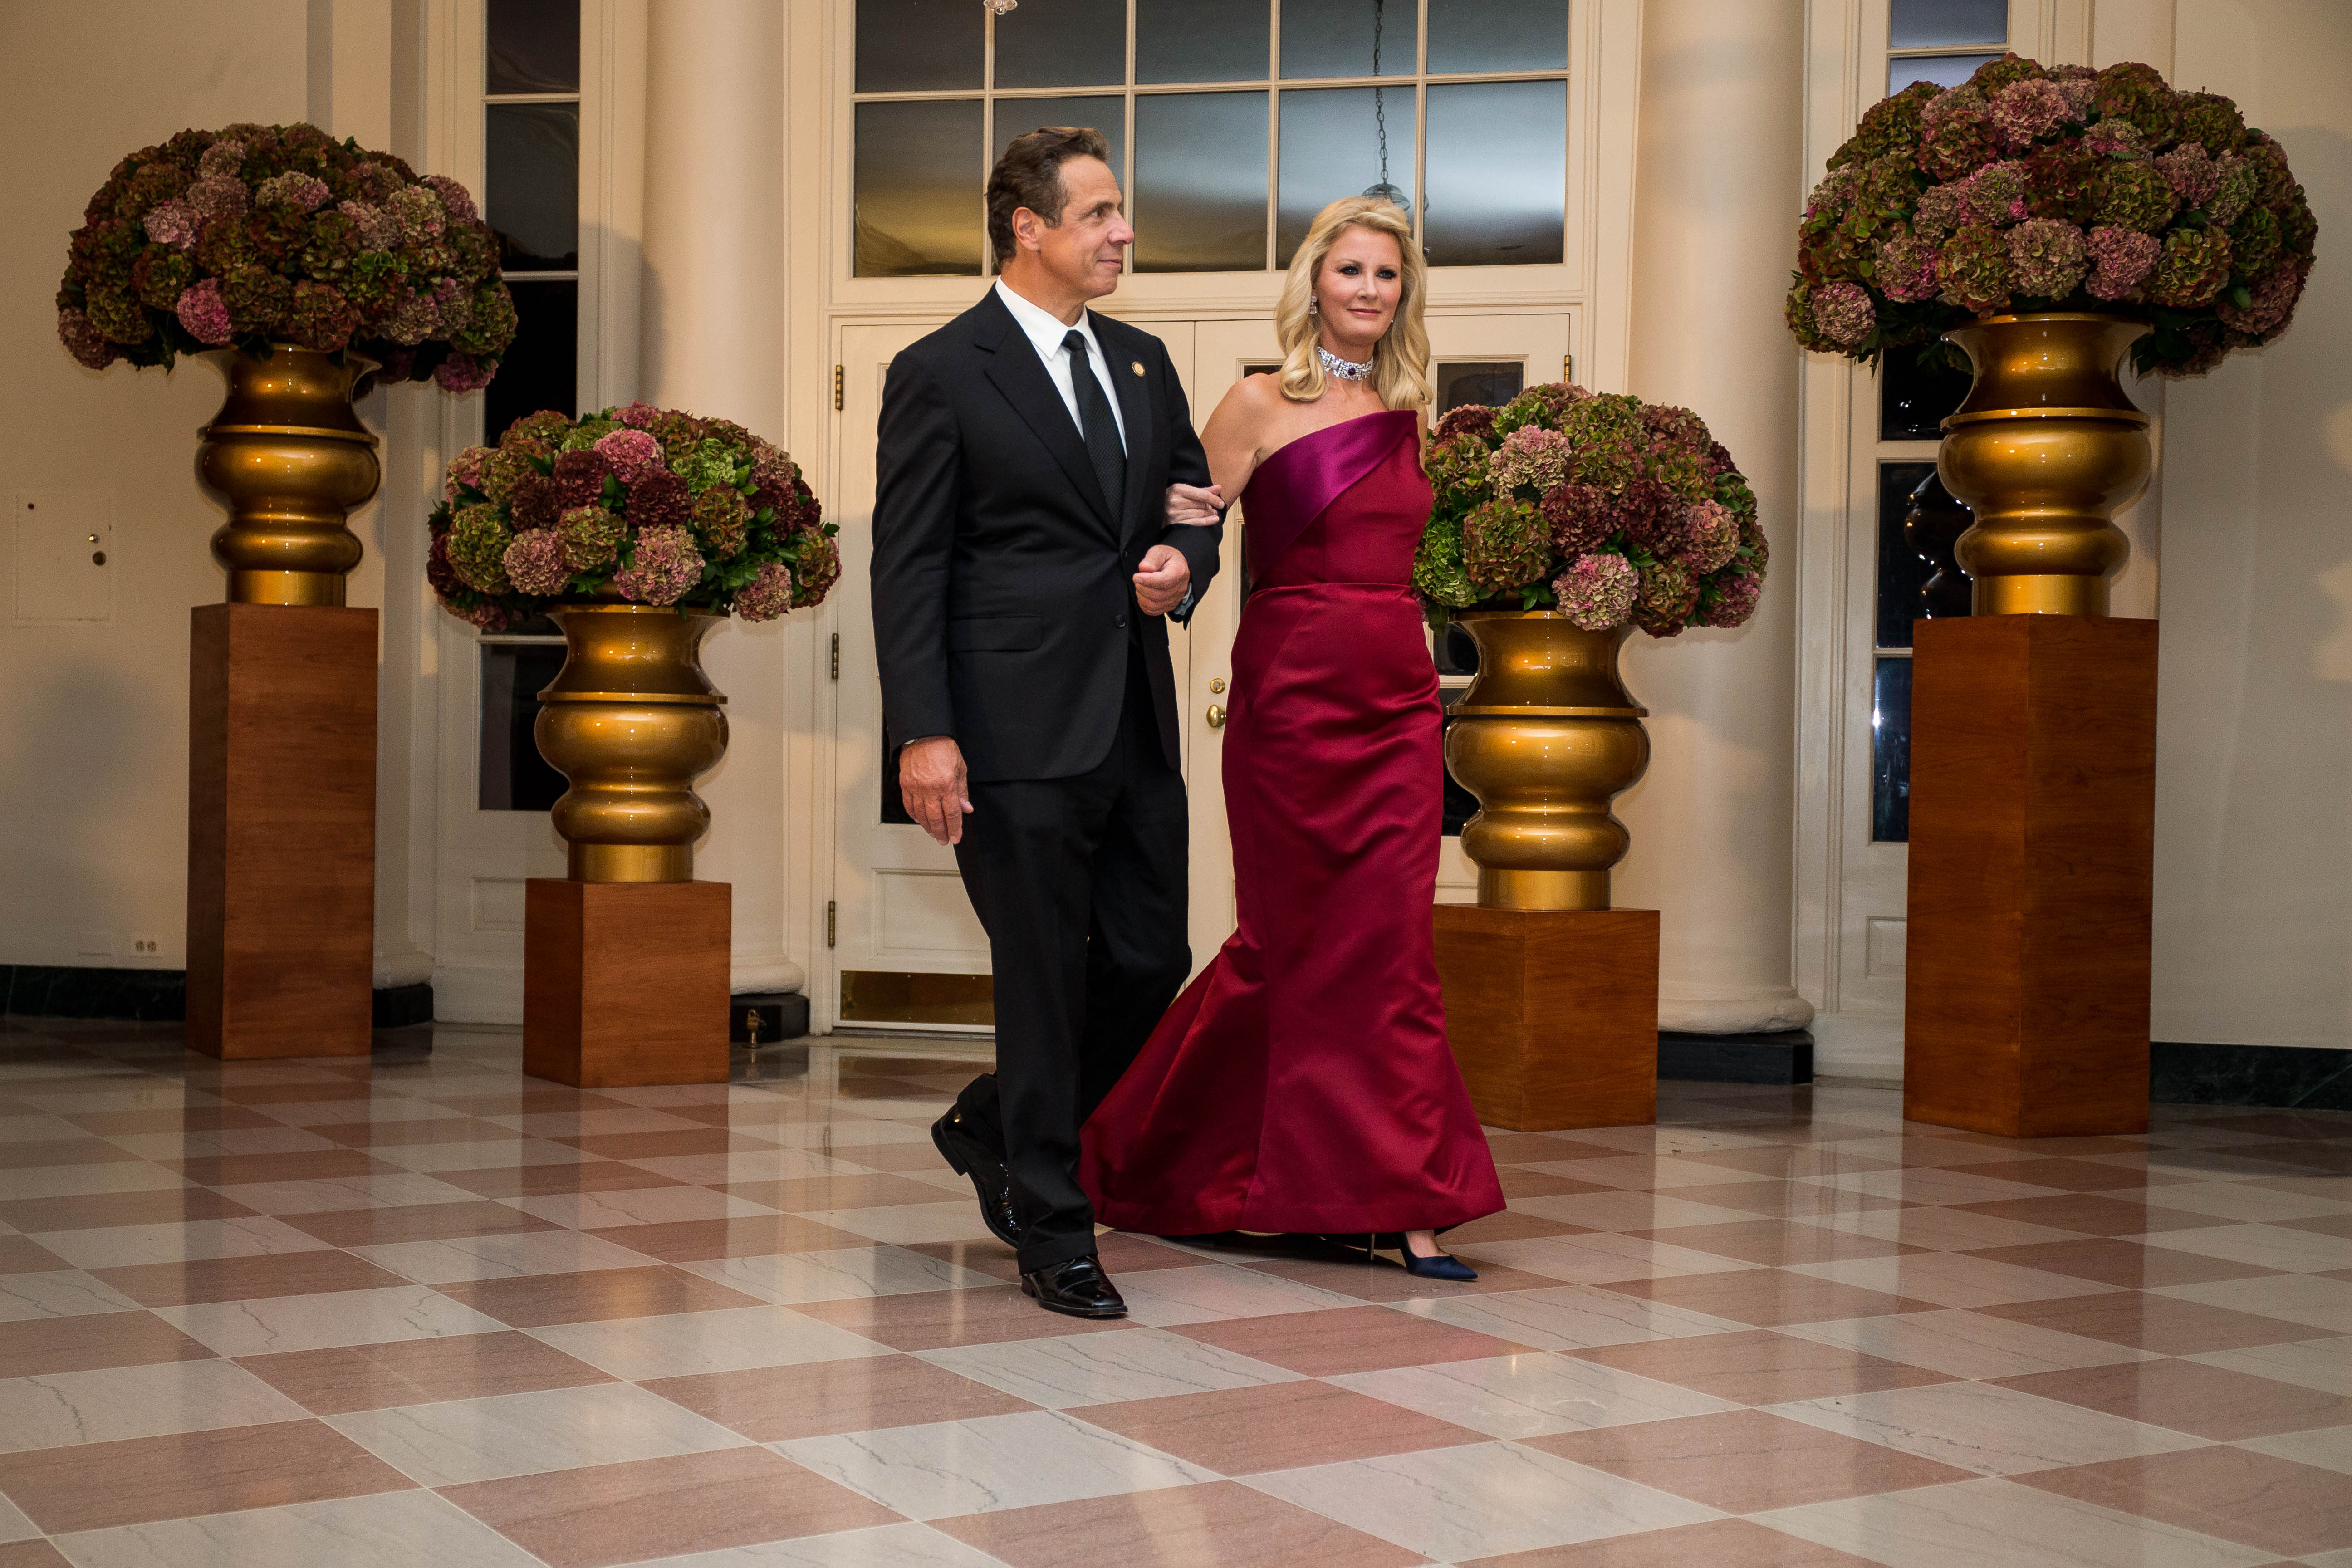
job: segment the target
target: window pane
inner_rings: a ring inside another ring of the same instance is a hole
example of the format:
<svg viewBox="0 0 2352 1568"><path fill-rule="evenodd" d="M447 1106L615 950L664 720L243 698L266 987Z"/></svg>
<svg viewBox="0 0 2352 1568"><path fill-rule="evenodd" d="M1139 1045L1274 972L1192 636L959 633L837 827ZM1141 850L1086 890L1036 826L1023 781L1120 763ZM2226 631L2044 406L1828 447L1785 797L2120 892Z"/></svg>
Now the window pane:
<svg viewBox="0 0 2352 1568"><path fill-rule="evenodd" d="M1016 137L1045 126L1086 126L1100 131L1109 144L1109 163L1114 174L1125 184L1125 99L1119 96L1033 99L999 99L994 105L995 144L992 153L992 165Z"/></svg>
<svg viewBox="0 0 2352 1568"><path fill-rule="evenodd" d="M1890 96L1916 82L1926 81L1948 88L1962 85L1980 66L2001 57L1997 54L1970 54L1950 56L1906 58L1890 59L1887 92Z"/></svg>
<svg viewBox="0 0 2352 1568"><path fill-rule="evenodd" d="M579 0L488 0L485 92L491 94L577 92L580 85L580 36Z"/></svg>
<svg viewBox="0 0 2352 1568"><path fill-rule="evenodd" d="M1564 69L1568 58L1569 0L1429 0L1428 69L1432 74Z"/></svg>
<svg viewBox="0 0 2352 1568"><path fill-rule="evenodd" d="M1276 267L1286 268L1321 208L1336 199L1360 195L1383 179L1379 123L1384 117L1388 154L1385 178L1409 195L1413 187L1414 94L1410 85L1389 89L1359 88L1284 91L1280 98L1279 180Z"/></svg>
<svg viewBox="0 0 2352 1568"><path fill-rule="evenodd" d="M1957 46L2000 46L2006 41L2008 0L1892 0L1889 47L1895 48L1935 47Z"/></svg>
<svg viewBox="0 0 2352 1568"><path fill-rule="evenodd" d="M1934 461L1880 464L1877 506L1877 572L1874 640L1879 648L1912 647L1912 623L1924 615L1919 590L1936 569L1922 560L1906 538L1905 525L1916 488L1937 472Z"/></svg>
<svg viewBox="0 0 2352 1568"><path fill-rule="evenodd" d="M478 788L478 808L487 811L547 811L569 786L564 776L547 763L536 748L533 731L541 705L536 696L555 679L565 659L565 646L557 644L484 644L480 648L481 679Z"/></svg>
<svg viewBox="0 0 2352 1568"><path fill-rule="evenodd" d="M981 165L982 104L977 99L858 104L856 109L855 190L856 274L862 277L928 274L977 274L981 269L983 171Z"/></svg>
<svg viewBox="0 0 2352 1568"><path fill-rule="evenodd" d="M1938 440L1941 436L1940 421L1956 410L1966 396L1972 378L1966 368L1955 368L1940 355L1923 363L1917 346L1904 346L1886 351L1880 364L1881 440Z"/></svg>
<svg viewBox="0 0 2352 1568"><path fill-rule="evenodd" d="M494 443L512 421L541 409L554 409L571 418L576 411L578 284L573 280L509 280L518 317L517 332L485 395L485 442Z"/></svg>
<svg viewBox="0 0 2352 1568"><path fill-rule="evenodd" d="M1285 0L1282 6L1281 75L1286 79L1411 75L1416 72L1418 18L1417 0Z"/></svg>
<svg viewBox="0 0 2352 1568"><path fill-rule="evenodd" d="M1440 266L1554 263L1563 260L1566 149L1566 85L1559 81L1436 85L1429 88L1423 229L1427 262Z"/></svg>
<svg viewBox="0 0 2352 1568"><path fill-rule="evenodd" d="M1443 780L1442 837L1459 837L1465 824L1480 810L1477 798L1454 780L1440 761ZM1446 711L1444 723L1448 728L1454 720L1451 710L1466 694L1466 689L1453 689L1441 691L1441 700ZM1459 637L1465 646L1470 640L1466 633L1449 622L1449 633Z"/></svg>
<svg viewBox="0 0 2352 1568"><path fill-rule="evenodd" d="M977 89L982 85L985 9L977 0L856 0L856 90L859 92Z"/></svg>
<svg viewBox="0 0 2352 1568"><path fill-rule="evenodd" d="M1873 810L1873 841L1877 842L1908 842L1909 744L1911 737L1912 660L1908 658L1883 658L1875 660L1872 724Z"/></svg>
<svg viewBox="0 0 2352 1568"><path fill-rule="evenodd" d="M1262 270L1265 267L1268 94L1261 92L1148 95L1136 99L1135 207L1139 235L1134 253L1138 271Z"/></svg>
<svg viewBox="0 0 2352 1568"><path fill-rule="evenodd" d="M1139 83L1263 80L1269 72L1270 12L1266 0L1138 0L1136 17L1136 79Z"/></svg>
<svg viewBox="0 0 2352 1568"><path fill-rule="evenodd" d="M1072 86L1120 86L1126 81L1126 0L1026 0L1018 8L997 17L995 29L994 85L998 89Z"/></svg>
<svg viewBox="0 0 2352 1568"><path fill-rule="evenodd" d="M1516 362L1440 362L1434 368L1437 413L1441 416L1457 406L1475 405L1500 407L1524 389L1524 365Z"/></svg>
<svg viewBox="0 0 2352 1568"><path fill-rule="evenodd" d="M579 110L576 103L492 104L486 109L486 216L499 237L502 267L509 270L570 270L577 268Z"/></svg>

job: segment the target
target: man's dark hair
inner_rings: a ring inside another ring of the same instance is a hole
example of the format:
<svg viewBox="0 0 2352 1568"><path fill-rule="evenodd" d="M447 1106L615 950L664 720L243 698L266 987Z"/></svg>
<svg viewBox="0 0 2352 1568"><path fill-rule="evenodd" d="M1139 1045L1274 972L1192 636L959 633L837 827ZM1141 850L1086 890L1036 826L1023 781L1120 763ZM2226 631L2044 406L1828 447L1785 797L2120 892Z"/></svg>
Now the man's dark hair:
<svg viewBox="0 0 2352 1568"><path fill-rule="evenodd" d="M1014 211L1024 206L1033 211L1050 227L1058 226L1066 198L1060 165L1076 157L1092 157L1108 163L1108 144L1099 130L1080 127L1045 127L1015 138L997 163L985 187L989 238L1000 267L1018 251L1013 224Z"/></svg>

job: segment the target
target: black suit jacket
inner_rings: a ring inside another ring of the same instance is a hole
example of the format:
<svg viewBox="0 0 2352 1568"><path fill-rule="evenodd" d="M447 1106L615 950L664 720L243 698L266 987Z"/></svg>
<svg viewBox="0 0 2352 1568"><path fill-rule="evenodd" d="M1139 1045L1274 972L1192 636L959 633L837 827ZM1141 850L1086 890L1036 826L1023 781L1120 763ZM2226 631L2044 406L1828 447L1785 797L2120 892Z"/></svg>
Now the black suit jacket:
<svg viewBox="0 0 2352 1568"><path fill-rule="evenodd" d="M1077 427L1031 342L992 289L972 309L897 355L887 378L879 423L871 589L888 756L909 740L941 734L957 739L974 781L1063 778L1088 772L1107 756L1118 725L1130 650L1144 662L1168 762L1180 763L1179 710L1163 617L1140 615L1130 577L1154 543L1170 542L1188 559L1195 604L1216 572L1223 527L1167 526L1163 495L1172 481L1206 486L1210 471L1174 369L1160 339L1097 313L1090 320L1118 395L1128 459L1124 498L1106 498Z"/></svg>

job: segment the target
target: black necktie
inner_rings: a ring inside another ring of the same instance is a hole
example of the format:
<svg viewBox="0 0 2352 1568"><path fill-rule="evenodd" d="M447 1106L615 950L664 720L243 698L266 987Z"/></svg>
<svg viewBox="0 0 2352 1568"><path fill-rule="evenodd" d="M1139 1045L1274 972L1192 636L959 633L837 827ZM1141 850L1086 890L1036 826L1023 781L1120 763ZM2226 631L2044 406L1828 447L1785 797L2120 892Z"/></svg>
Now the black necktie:
<svg viewBox="0 0 2352 1568"><path fill-rule="evenodd" d="M1091 367L1086 336L1075 329L1067 333L1063 342L1070 356L1075 395L1084 439L1105 496L1117 521L1122 508L1126 462L1118 427L1106 393Z"/></svg>

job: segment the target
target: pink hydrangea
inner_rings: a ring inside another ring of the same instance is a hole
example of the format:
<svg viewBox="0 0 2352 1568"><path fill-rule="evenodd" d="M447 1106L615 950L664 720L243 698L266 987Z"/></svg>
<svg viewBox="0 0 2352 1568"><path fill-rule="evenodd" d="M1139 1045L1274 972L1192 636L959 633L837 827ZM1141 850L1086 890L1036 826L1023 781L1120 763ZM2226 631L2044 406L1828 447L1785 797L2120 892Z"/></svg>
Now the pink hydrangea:
<svg viewBox="0 0 2352 1568"><path fill-rule="evenodd" d="M240 171L247 153L243 143L233 139L222 138L212 142L200 156L198 173L200 178L236 177Z"/></svg>
<svg viewBox="0 0 2352 1568"><path fill-rule="evenodd" d="M641 429L625 428L608 433L594 443L593 449L603 457L625 485L631 483L642 476L661 470L665 466L663 447L656 439Z"/></svg>
<svg viewBox="0 0 2352 1568"><path fill-rule="evenodd" d="M2087 268L2086 246L2083 229L2059 219L2031 219L2008 231L2007 237L2018 292L2059 300L2072 294L2083 281Z"/></svg>
<svg viewBox="0 0 2352 1568"><path fill-rule="evenodd" d="M2238 308L2226 295L2216 302L2217 315L2226 326L2256 338L2263 338L2282 328L2291 317L2305 285L2307 263L2282 266L2251 289L2251 305Z"/></svg>
<svg viewBox="0 0 2352 1568"><path fill-rule="evenodd" d="M194 211L199 219L240 217L247 211L250 204L249 192L241 182L231 176L199 179L188 186L181 198Z"/></svg>
<svg viewBox="0 0 2352 1568"><path fill-rule="evenodd" d="M2103 120L2087 130L2082 141L2084 152L2108 156L2137 157L2143 149L2144 138L2137 127L2127 121L2111 118Z"/></svg>
<svg viewBox="0 0 2352 1568"><path fill-rule="evenodd" d="M2101 300L2122 300L2132 297L2152 271L2162 252L2162 242L2153 236L2120 227L2097 227L2089 232L2086 247L2093 269L2086 284L2088 292Z"/></svg>
<svg viewBox="0 0 2352 1568"><path fill-rule="evenodd" d="M793 587L792 574L783 564L772 563L761 566L752 580L736 592L733 601L733 613L743 620L756 622L771 620L781 616L790 608Z"/></svg>
<svg viewBox="0 0 2352 1568"><path fill-rule="evenodd" d="M263 181L254 190L254 199L257 205L281 203L296 206L306 212L314 211L329 200L332 194L327 184L314 176L299 171L290 171Z"/></svg>
<svg viewBox="0 0 2352 1568"><path fill-rule="evenodd" d="M200 342L213 346L228 345L235 334L218 279L206 278L183 291L176 301L175 313L183 327Z"/></svg>
<svg viewBox="0 0 2352 1568"><path fill-rule="evenodd" d="M518 533L504 553L502 565L515 590L529 595L551 595L562 593L569 584L572 572L565 558L561 539L552 528L540 528Z"/></svg>
<svg viewBox="0 0 2352 1568"><path fill-rule="evenodd" d="M505 609L494 603L485 603L469 608L464 608L452 605L445 606L459 618L472 625L484 634L494 635L505 631L514 619Z"/></svg>
<svg viewBox="0 0 2352 1568"><path fill-rule="evenodd" d="M2078 122L2084 121L2096 99L2097 87L2095 73L2091 77L2053 80L2064 101L2066 120Z"/></svg>
<svg viewBox="0 0 2352 1568"><path fill-rule="evenodd" d="M394 342L403 345L415 345L435 335L439 324L438 314L431 299L411 291L404 291L384 322L383 334Z"/></svg>
<svg viewBox="0 0 2352 1568"><path fill-rule="evenodd" d="M361 247L363 250L392 250L399 245L400 237L397 224L380 208L354 200L346 200L338 205L337 211L352 222L358 232Z"/></svg>
<svg viewBox="0 0 2352 1568"><path fill-rule="evenodd" d="M1552 584L1560 610L1573 625L1587 631L1603 631L1622 626L1630 618L1640 583L1640 574L1623 555L1613 552L1595 552L1580 556Z"/></svg>
<svg viewBox="0 0 2352 1568"><path fill-rule="evenodd" d="M1714 581L1705 596L1697 616L1698 623L1707 627L1730 628L1743 625L1751 617L1760 599L1762 582L1760 574L1738 574Z"/></svg>
<svg viewBox="0 0 2352 1568"><path fill-rule="evenodd" d="M1962 182L1965 192L1965 215L1969 222L1997 226L2024 220L2030 215L2025 199L2030 186L2024 164L2011 161L1989 163Z"/></svg>
<svg viewBox="0 0 2352 1568"><path fill-rule="evenodd" d="M120 350L103 336L81 310L65 306L59 310L58 327L60 341L77 362L92 370L102 370L121 355Z"/></svg>
<svg viewBox="0 0 2352 1568"><path fill-rule="evenodd" d="M1994 125L2010 149L2021 150L2038 139L2054 132L2072 116L2066 94L2058 84L2043 79L2026 79L2011 83L1994 95L1990 108Z"/></svg>
<svg viewBox="0 0 2352 1568"><path fill-rule="evenodd" d="M467 354L451 353L436 367L433 380L445 390L453 393L466 393L479 390L489 384L495 374L495 364L484 365Z"/></svg>
<svg viewBox="0 0 2352 1568"><path fill-rule="evenodd" d="M422 183L430 187L437 194L450 216L460 223L470 224L479 220L479 213L469 193L463 184L451 177L438 174L425 175Z"/></svg>
<svg viewBox="0 0 2352 1568"><path fill-rule="evenodd" d="M195 242L200 218L195 209L184 201L174 199L163 202L149 209L142 220L149 240L184 251L191 248Z"/></svg>
<svg viewBox="0 0 2352 1568"><path fill-rule="evenodd" d="M466 448L448 464L445 480L445 498L456 502L461 486L487 493L488 462L497 455L495 448L485 446L473 446Z"/></svg>
<svg viewBox="0 0 2352 1568"><path fill-rule="evenodd" d="M470 324L472 317L472 300L466 289L454 279L443 278L436 284L433 299L436 317L437 331L433 335L454 338Z"/></svg>
<svg viewBox="0 0 2352 1568"><path fill-rule="evenodd" d="M1570 454L1569 438L1558 431L1527 425L1507 436L1490 460L1489 478L1497 495L1506 495L1524 486L1543 492L1564 481Z"/></svg>
<svg viewBox="0 0 2352 1568"><path fill-rule="evenodd" d="M631 564L614 575L613 586L629 600L662 605L674 605L698 583L706 563L687 527L659 526L640 530Z"/></svg>
<svg viewBox="0 0 2352 1568"><path fill-rule="evenodd" d="M1866 340L1875 323L1874 308L1866 290L1853 282L1834 282L1815 289L1811 301L1814 326L1826 337L1849 351Z"/></svg>
<svg viewBox="0 0 2352 1568"><path fill-rule="evenodd" d="M1933 299L1941 290L1935 270L1935 248L1915 235L1899 229L1879 247L1876 280L1882 291L1892 300L1912 302Z"/></svg>
<svg viewBox="0 0 2352 1568"><path fill-rule="evenodd" d="M1685 545L1681 554L1683 563L1700 574L1716 572L1727 563L1738 551L1740 535L1739 520L1725 505L1711 500L1699 502L1689 510L1684 521Z"/></svg>
<svg viewBox="0 0 2352 1568"><path fill-rule="evenodd" d="M2219 190L2222 180L2223 166L2210 159L2201 143L2185 142L2156 159L2154 163L2185 207L2203 206Z"/></svg>
<svg viewBox="0 0 2352 1568"><path fill-rule="evenodd" d="M661 410L641 401L634 401L615 410L614 416L620 424L632 428L640 429L649 426L661 416Z"/></svg>

